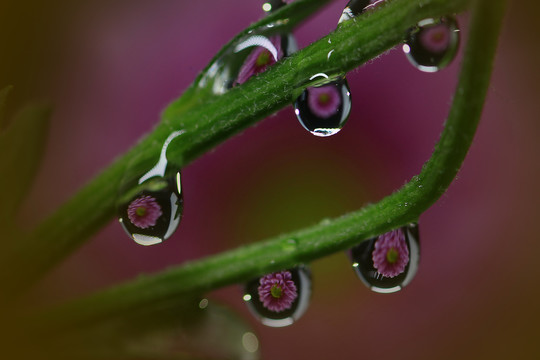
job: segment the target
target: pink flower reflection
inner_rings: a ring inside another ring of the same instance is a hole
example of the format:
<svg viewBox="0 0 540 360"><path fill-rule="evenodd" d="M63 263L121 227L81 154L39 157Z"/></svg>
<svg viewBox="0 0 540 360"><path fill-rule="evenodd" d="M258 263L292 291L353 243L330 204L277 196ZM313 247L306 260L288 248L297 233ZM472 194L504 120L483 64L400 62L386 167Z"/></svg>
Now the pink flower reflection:
<svg viewBox="0 0 540 360"><path fill-rule="evenodd" d="M298 296L297 289L292 278L292 274L288 271L282 271L263 276L260 280L260 285L258 289L259 298L263 305L265 307L271 311L280 312L291 308L293 302Z"/></svg>
<svg viewBox="0 0 540 360"><path fill-rule="evenodd" d="M242 84L254 75L264 72L267 68L275 63L283 57L283 52L281 48L281 40L279 36L276 36L268 38L273 48L267 48L263 46L256 46L247 57L240 69L236 82L237 85ZM272 53L277 54L277 59Z"/></svg>
<svg viewBox="0 0 540 360"><path fill-rule="evenodd" d="M133 225L139 228L144 229L151 227L155 225L157 220L162 214L161 208L156 199L150 196L141 196L130 203L128 207L127 212L129 218Z"/></svg>
<svg viewBox="0 0 540 360"><path fill-rule="evenodd" d="M379 237L375 243L375 248L372 254L372 258L375 269L383 276L391 278L401 274L404 270L409 261L409 251L406 243L405 236L401 228L381 235Z"/></svg>
<svg viewBox="0 0 540 360"><path fill-rule="evenodd" d="M336 113L341 105L341 97L338 88L333 84L324 85L319 87L313 87L307 88L308 98L308 105L311 112L320 118L328 118Z"/></svg>
<svg viewBox="0 0 540 360"><path fill-rule="evenodd" d="M451 31L447 24L443 23L434 25L427 27L423 29L420 35L420 42L424 48L430 52L435 53L441 53L447 50L450 45Z"/></svg>

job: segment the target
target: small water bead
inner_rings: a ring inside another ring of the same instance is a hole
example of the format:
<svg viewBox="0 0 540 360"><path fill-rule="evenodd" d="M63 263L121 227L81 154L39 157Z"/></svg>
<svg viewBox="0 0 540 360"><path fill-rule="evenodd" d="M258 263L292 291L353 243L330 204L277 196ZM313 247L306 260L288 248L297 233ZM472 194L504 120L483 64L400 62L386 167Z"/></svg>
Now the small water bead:
<svg viewBox="0 0 540 360"><path fill-rule="evenodd" d="M450 16L446 16L439 19L425 19L419 22L416 27L412 28L408 33L406 38L406 42L403 46L403 50L411 63L420 70L426 72L435 72L444 68L454 59L458 49L460 40L459 29L456 20Z"/></svg>
<svg viewBox="0 0 540 360"><path fill-rule="evenodd" d="M367 240L352 248L348 252L355 270L360 279L373 291L381 293L392 293L400 290L411 282L417 271L419 261L420 249L419 243L418 228L416 224L411 225L400 228L381 235L377 237Z"/></svg>
<svg viewBox="0 0 540 360"><path fill-rule="evenodd" d="M281 327L290 325L303 315L307 309L311 293L311 275L309 270L306 266L296 267L296 268L273 273L254 279L246 284L243 298L251 312L265 325L273 327Z"/></svg>
<svg viewBox="0 0 540 360"><path fill-rule="evenodd" d="M298 240L293 238L289 238L282 241L281 246L283 251L286 252L292 252L296 250L298 245Z"/></svg>
<svg viewBox="0 0 540 360"><path fill-rule="evenodd" d="M263 11L267 12L271 12L276 10L287 4L287 2L291 2L291 0L286 1L278 0L269 0L265 2L264 2L262 6Z"/></svg>
<svg viewBox="0 0 540 360"><path fill-rule="evenodd" d="M346 122L349 116L351 108L351 99L350 90L346 79L340 79L315 87L308 87L296 100L294 104L295 113L300 123L303 127L314 135L324 137L334 135L342 129Z"/></svg>
<svg viewBox="0 0 540 360"><path fill-rule="evenodd" d="M183 197L181 185L181 176L180 171L176 169L167 161L166 152L168 146L173 139L182 134L181 130L172 133L167 139L162 147L160 158L155 166L139 178L136 184L129 182L121 187L121 199L118 209L119 220L127 234L138 244L147 246L157 244L167 239L174 233L180 222L183 209ZM127 189L136 189L134 193L126 195Z"/></svg>

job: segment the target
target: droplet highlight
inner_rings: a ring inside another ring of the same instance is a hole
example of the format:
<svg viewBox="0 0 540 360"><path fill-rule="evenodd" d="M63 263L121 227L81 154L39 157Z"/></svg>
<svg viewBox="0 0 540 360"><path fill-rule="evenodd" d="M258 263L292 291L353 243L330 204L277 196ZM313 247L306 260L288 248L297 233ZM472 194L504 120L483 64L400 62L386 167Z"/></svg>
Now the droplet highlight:
<svg viewBox="0 0 540 360"><path fill-rule="evenodd" d="M397 292L410 283L416 274L419 262L420 250L418 228L417 224L411 224L411 225L400 228L381 235L377 237L367 240L352 248L348 252L353 268L361 280L373 291L380 293L390 293Z"/></svg>
<svg viewBox="0 0 540 360"><path fill-rule="evenodd" d="M331 81L322 85L307 88L296 100L294 104L295 113L300 123L303 127L314 135L322 137L330 136L339 132L345 124L350 114L351 106L351 96L349 86L345 78L334 81Z"/></svg>
<svg viewBox="0 0 540 360"><path fill-rule="evenodd" d="M128 181L121 186L118 209L119 221L126 232L136 243L146 246L157 244L169 238L177 228L181 219L183 208L183 197L181 185L181 174L178 168L174 167L167 159L166 153L169 143L184 132L176 131L171 134L163 144L159 159L155 166L134 181Z"/></svg>
<svg viewBox="0 0 540 360"><path fill-rule="evenodd" d="M265 325L272 327L281 327L291 325L304 314L308 307L311 294L311 275L309 269L304 266L296 268L272 273L252 280L246 284L243 298L251 312Z"/></svg>
<svg viewBox="0 0 540 360"><path fill-rule="evenodd" d="M264 2L262 6L263 11L268 12L266 13L272 12L278 9L287 4L287 2L286 1L278 0L269 0L265 2Z"/></svg>
<svg viewBox="0 0 540 360"><path fill-rule="evenodd" d="M444 68L450 64L455 57L459 47L460 39L459 30L457 22L452 16L446 16L439 19L428 18L421 21L407 33L405 44L403 46L403 50L410 63L418 69L425 72L435 72Z"/></svg>

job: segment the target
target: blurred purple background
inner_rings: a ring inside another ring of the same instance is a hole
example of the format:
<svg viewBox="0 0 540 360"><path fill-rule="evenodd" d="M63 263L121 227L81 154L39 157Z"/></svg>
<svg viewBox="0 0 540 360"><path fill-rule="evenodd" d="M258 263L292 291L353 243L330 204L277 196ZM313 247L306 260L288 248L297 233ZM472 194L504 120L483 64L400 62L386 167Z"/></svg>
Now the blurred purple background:
<svg viewBox="0 0 540 360"><path fill-rule="evenodd" d="M245 309L238 286L208 294L211 299L221 299L244 314L258 334L264 359L373 357L380 359L528 358L540 355L536 342L540 312L538 307L540 239L534 222L538 221L539 131L539 54L533 17L539 5L512 2L509 9L486 107L476 138L463 167L449 191L420 218L422 253L420 268L414 281L400 293L389 295L371 293L354 274L344 253L336 254L312 263L313 291L310 309L296 324L280 330L259 325ZM348 75L353 101L350 120L339 134L327 139L315 138L300 126L290 106L237 136L183 170L184 217L176 234L161 245L145 248L132 243L117 222L112 222L54 272L41 286L40 296L51 301L70 298L128 280L141 273L149 273L315 223L376 202L408 181L429 157L439 135L450 104L461 56L450 67L436 74L424 74L411 67L400 49L396 49ZM15 84L14 105L33 98L48 98L56 105L44 163L20 220L24 224L36 224L115 158L153 128L165 106L179 95L224 43L262 15L261 2L244 0L214 1L115 1L31 3L34 12L26 12L23 3L6 5L11 12L4 22L3 36L12 56L2 59L1 85ZM336 1L295 31L301 48L334 29L346 1ZM465 40L467 15L459 17Z"/></svg>

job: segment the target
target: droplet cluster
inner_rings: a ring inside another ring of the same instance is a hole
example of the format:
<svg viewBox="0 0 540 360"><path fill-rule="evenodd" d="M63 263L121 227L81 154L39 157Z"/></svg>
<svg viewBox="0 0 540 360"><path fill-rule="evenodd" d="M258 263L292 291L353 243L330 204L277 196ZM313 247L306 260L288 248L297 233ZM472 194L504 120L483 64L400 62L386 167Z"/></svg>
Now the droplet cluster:
<svg viewBox="0 0 540 360"><path fill-rule="evenodd" d="M347 251L354 270L362 281L370 290L380 293L392 293L400 290L411 282L416 273L419 262L420 249L417 223L390 231L373 238L365 240ZM291 325L306 311L311 291L311 277L309 269L305 266L294 268L268 274L250 281L245 285L244 300L253 314L265 325L276 327Z"/></svg>

